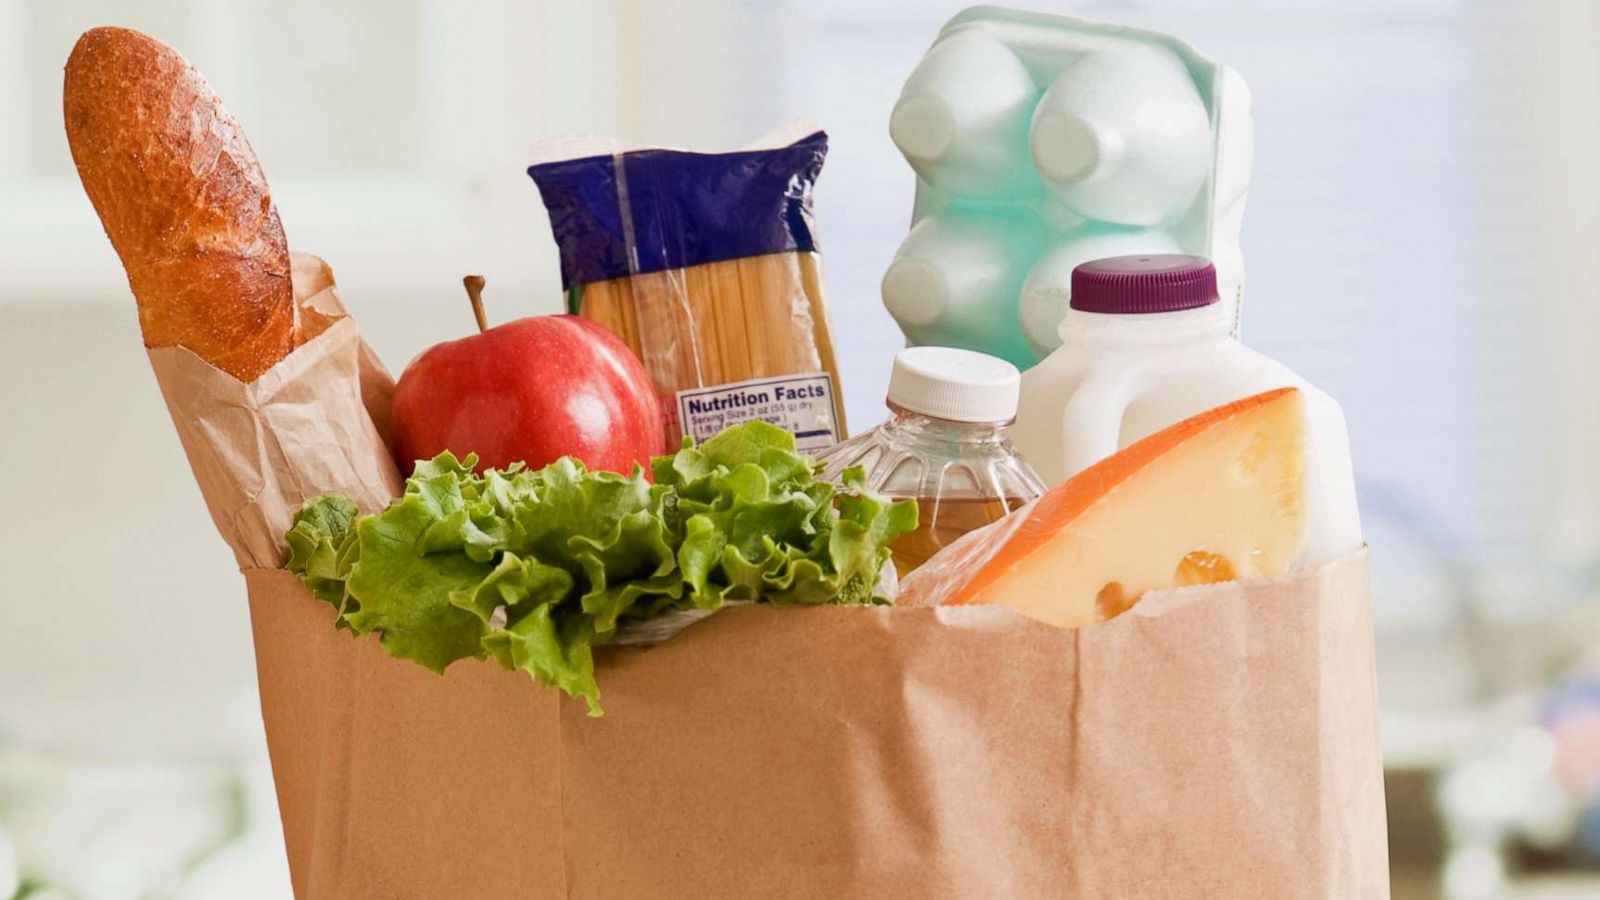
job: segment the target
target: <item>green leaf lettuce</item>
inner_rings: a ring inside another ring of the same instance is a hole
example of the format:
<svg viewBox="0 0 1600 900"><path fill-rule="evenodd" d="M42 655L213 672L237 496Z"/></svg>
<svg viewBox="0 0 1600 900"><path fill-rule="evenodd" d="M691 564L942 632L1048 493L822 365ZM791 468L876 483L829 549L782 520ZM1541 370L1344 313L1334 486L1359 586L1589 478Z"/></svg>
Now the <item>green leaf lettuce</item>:
<svg viewBox="0 0 1600 900"><path fill-rule="evenodd" d="M765 422L750 422L652 461L653 484L639 469L630 476L590 471L569 456L534 472L518 466L474 474L475 457L458 460L448 453L418 464L401 497L377 515L360 515L349 499L329 493L307 501L288 532L289 570L339 612L338 624L358 634L377 632L387 652L439 671L461 658L488 658L587 701L592 715L600 711L592 648L610 641L623 624L689 608L713 610L734 599L786 604L870 603L891 541L915 528L918 514L913 501L892 501L867 489L860 471L846 471L842 488L816 479L817 463L796 452L792 434Z"/></svg>

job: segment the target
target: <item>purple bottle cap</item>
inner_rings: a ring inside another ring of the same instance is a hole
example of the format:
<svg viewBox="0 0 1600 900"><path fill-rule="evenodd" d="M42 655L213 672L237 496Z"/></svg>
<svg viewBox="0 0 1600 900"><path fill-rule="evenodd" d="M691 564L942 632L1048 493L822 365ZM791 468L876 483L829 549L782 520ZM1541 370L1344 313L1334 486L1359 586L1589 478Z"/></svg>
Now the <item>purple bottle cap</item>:
<svg viewBox="0 0 1600 900"><path fill-rule="evenodd" d="M1070 308L1074 310L1110 314L1146 314L1189 310L1213 304L1219 300L1215 269L1209 260L1200 256L1152 254L1112 257L1084 263L1074 269L1071 276Z"/></svg>

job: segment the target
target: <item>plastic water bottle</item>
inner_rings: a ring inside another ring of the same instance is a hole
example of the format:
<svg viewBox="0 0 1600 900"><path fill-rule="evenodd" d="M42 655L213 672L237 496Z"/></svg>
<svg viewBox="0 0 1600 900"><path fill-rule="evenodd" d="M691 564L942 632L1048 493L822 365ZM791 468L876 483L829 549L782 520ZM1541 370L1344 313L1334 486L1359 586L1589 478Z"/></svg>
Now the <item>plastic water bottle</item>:
<svg viewBox="0 0 1600 900"><path fill-rule="evenodd" d="M1111 258L1079 265L1072 273L1070 308L1060 326L1061 347L1022 377L1021 397L1012 438L1048 485L1057 483L1131 443L1207 409L1273 388L1295 385L1303 394L1308 422L1307 493L1308 536L1301 566L1312 567L1358 550L1362 542L1345 419L1336 401L1282 365L1231 338L1232 316L1218 301L1215 270L1201 257L1148 255Z"/></svg>
<svg viewBox="0 0 1600 900"><path fill-rule="evenodd" d="M891 544L892 559L902 576L961 535L990 523L1042 494L1044 486L1032 468L1021 458L1003 431L1016 414L1020 381L1018 369L1007 362L984 354L947 347L920 347L903 350L895 358L886 400L892 417L874 429L836 446L823 454L824 476L835 481L848 466L863 466L869 486L892 497L917 499L920 517L918 529Z"/></svg>

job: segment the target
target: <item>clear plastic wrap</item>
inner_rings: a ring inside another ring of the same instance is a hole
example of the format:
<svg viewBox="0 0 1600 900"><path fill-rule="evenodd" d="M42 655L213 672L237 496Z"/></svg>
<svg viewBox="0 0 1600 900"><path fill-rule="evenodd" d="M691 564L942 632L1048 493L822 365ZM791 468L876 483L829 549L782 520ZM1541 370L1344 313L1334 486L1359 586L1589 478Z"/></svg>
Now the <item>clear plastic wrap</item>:
<svg viewBox="0 0 1600 900"><path fill-rule="evenodd" d="M986 526L967 532L946 545L926 563L907 576L904 582L897 585L895 605L917 607L939 606L948 598L956 595L966 587L976 573L993 559L1031 519L1034 506L1039 502L1037 498Z"/></svg>
<svg viewBox="0 0 1600 900"><path fill-rule="evenodd" d="M705 439L729 426L757 417L792 431L801 449L821 449L846 437L821 269L811 218L811 190L826 155L826 135L819 131L789 143L717 154L557 140L535 149L542 159L527 170L541 191L560 252L569 312L594 319L616 334L640 356L656 385L668 434Z"/></svg>
<svg viewBox="0 0 1600 900"><path fill-rule="evenodd" d="M1299 556L1306 536L1305 419L1303 399L1297 388L1279 388L1219 406L1171 426L1097 463L1020 509L953 542L906 577L896 601L905 606L999 604L1053 625L1072 627L1113 619L1134 606L1146 592L1159 589L1282 576Z"/></svg>

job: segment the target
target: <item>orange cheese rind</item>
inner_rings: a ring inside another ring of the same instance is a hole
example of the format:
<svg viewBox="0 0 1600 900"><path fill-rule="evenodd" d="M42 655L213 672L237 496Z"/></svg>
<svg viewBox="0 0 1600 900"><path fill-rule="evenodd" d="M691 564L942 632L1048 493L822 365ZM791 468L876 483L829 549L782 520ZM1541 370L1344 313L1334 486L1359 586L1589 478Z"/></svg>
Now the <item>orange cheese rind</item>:
<svg viewBox="0 0 1600 900"><path fill-rule="evenodd" d="M1023 509L951 545L906 578L899 602L910 605L1001 604L1052 624L1070 627L1106 620L1130 608L1149 589L1282 575L1298 556L1305 537L1305 415L1300 391L1288 386L1259 394L1196 415L1134 444L1079 473Z"/></svg>

